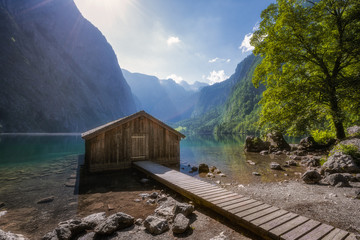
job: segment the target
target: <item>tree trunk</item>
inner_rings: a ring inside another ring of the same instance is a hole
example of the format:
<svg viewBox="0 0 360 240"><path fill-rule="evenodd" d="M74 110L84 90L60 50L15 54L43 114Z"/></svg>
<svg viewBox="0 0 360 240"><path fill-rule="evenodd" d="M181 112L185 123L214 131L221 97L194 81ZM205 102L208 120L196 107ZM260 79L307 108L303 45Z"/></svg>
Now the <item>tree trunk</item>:
<svg viewBox="0 0 360 240"><path fill-rule="evenodd" d="M336 135L337 139L344 139L345 137L345 132L342 121L335 121L334 119L334 124L336 131Z"/></svg>
<svg viewBox="0 0 360 240"><path fill-rule="evenodd" d="M338 103L336 97L333 97L331 100L332 119L336 130L336 138L339 139L344 139L345 137L345 131L343 125L343 120L341 111L338 105Z"/></svg>

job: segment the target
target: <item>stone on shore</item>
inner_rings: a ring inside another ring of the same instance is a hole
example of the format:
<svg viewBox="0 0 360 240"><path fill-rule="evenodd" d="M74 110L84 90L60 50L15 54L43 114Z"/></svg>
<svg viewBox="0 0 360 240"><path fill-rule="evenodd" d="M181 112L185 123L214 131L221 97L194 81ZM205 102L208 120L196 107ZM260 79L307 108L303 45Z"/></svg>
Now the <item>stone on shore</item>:
<svg viewBox="0 0 360 240"><path fill-rule="evenodd" d="M174 215L176 215L180 213L181 213L185 216L188 217L194 210L195 209L193 205L184 203L177 203L175 206L173 211Z"/></svg>
<svg viewBox="0 0 360 240"><path fill-rule="evenodd" d="M350 136L355 136L360 135L360 126L353 126L348 128L347 127L347 131Z"/></svg>
<svg viewBox="0 0 360 240"><path fill-rule="evenodd" d="M167 220L165 219L150 215L150 216L147 217L144 222L144 225L147 231L148 231L152 234L157 235L169 230L169 226Z"/></svg>
<svg viewBox="0 0 360 240"><path fill-rule="evenodd" d="M101 223L106 220L106 216L105 212L101 212L99 213L95 213L81 219L81 220L85 226L86 224L87 229L93 229Z"/></svg>
<svg viewBox="0 0 360 240"><path fill-rule="evenodd" d="M6 232L0 229L0 239L3 240L29 240L22 235L20 234L15 234L10 232Z"/></svg>
<svg viewBox="0 0 360 240"><path fill-rule="evenodd" d="M334 174L330 174L330 175L326 177L326 180L330 185L338 187L351 187L347 178L341 174L340 173L336 173Z"/></svg>
<svg viewBox="0 0 360 240"><path fill-rule="evenodd" d="M260 152L264 150L268 150L270 145L269 142L265 142L263 141L258 137L251 136L247 136L245 142L245 149L244 147L245 152Z"/></svg>
<svg viewBox="0 0 360 240"><path fill-rule="evenodd" d="M301 177L303 181L307 184L317 184L322 178L321 174L315 170L309 170L305 172Z"/></svg>
<svg viewBox="0 0 360 240"><path fill-rule="evenodd" d="M311 151L319 147L319 145L314 139L312 136L311 136L301 139L298 147L299 150L304 150Z"/></svg>
<svg viewBox="0 0 360 240"><path fill-rule="evenodd" d="M124 228L129 227L134 224L134 218L131 216L122 212L118 212L110 216L104 221L95 228L95 232L98 234L107 235L111 234L116 231Z"/></svg>
<svg viewBox="0 0 360 240"><path fill-rule="evenodd" d="M199 173L209 173L209 166L207 164L203 163L201 163L198 168Z"/></svg>
<svg viewBox="0 0 360 240"><path fill-rule="evenodd" d="M173 232L179 234L184 232L188 229L190 222L190 221L186 216L181 213L180 213L178 214L177 214L174 220L173 226L172 229Z"/></svg>
<svg viewBox="0 0 360 240"><path fill-rule="evenodd" d="M275 162L271 162L270 164L270 168L276 170L283 170L280 164Z"/></svg>

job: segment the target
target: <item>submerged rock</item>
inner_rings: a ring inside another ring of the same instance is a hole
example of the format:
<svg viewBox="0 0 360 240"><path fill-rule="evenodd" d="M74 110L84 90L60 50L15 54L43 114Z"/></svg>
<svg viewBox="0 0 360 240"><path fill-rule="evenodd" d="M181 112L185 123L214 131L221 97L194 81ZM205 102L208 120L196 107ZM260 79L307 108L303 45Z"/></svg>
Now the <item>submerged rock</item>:
<svg viewBox="0 0 360 240"><path fill-rule="evenodd" d="M43 198L37 201L37 204L47 203L51 202L56 198L53 196L48 196L50 197Z"/></svg>
<svg viewBox="0 0 360 240"><path fill-rule="evenodd" d="M22 235L20 234L15 234L10 232L6 232L0 229L0 239L3 240L29 240Z"/></svg>
<svg viewBox="0 0 360 240"><path fill-rule="evenodd" d="M150 216L147 217L144 222L144 225L147 231L148 231L152 234L157 235L169 230L169 226L167 220L165 219L150 215Z"/></svg>
<svg viewBox="0 0 360 240"><path fill-rule="evenodd" d="M172 231L179 234L184 232L188 229L190 222L190 221L186 216L181 213L180 213L178 214L177 214L174 220L173 227L172 226Z"/></svg>
<svg viewBox="0 0 360 240"><path fill-rule="evenodd" d="M307 184L317 184L322 178L321 174L315 170L309 170L305 172L301 177L303 181Z"/></svg>

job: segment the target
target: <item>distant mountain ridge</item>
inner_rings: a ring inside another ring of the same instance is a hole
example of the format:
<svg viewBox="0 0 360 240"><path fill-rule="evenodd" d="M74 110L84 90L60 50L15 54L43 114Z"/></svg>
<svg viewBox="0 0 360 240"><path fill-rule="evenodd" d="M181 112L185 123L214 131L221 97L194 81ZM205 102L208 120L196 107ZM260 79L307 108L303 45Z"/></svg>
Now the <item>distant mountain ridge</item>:
<svg viewBox="0 0 360 240"><path fill-rule="evenodd" d="M101 32L83 17L72 0L55 0L51 1L33 0L0 0L0 49L1 53L0 58L0 123L3 127L3 132L81 132L132 113L136 111L135 101L128 85L123 76L114 51Z"/></svg>
<svg viewBox="0 0 360 240"><path fill-rule="evenodd" d="M163 121L170 122L176 122L185 119L190 118L198 99L198 94L197 89L200 89L208 84L198 82L192 85L185 82L178 84L172 79L161 80L154 76L138 73L132 73L124 69L123 70L124 76L130 86L132 91L139 103L138 108L144 109L144 110Z"/></svg>

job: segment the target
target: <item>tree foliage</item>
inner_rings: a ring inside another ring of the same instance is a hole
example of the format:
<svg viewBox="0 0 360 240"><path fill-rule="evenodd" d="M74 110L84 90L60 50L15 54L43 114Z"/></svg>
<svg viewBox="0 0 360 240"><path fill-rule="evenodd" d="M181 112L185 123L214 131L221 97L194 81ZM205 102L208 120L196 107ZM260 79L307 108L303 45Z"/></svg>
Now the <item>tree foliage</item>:
<svg viewBox="0 0 360 240"><path fill-rule="evenodd" d="M292 135L303 134L317 128L333 129L339 139L345 138L344 126L360 122L360 2L356 0L321 0L316 2L301 0L277 0L276 4L272 4L260 14L262 19L258 30L252 36L251 43L255 48L254 53L258 54L264 58L260 65L256 68L252 82L258 87L261 82L266 86L266 90L263 94L261 116L259 122L266 130L274 129L282 131Z"/></svg>

